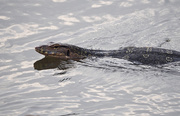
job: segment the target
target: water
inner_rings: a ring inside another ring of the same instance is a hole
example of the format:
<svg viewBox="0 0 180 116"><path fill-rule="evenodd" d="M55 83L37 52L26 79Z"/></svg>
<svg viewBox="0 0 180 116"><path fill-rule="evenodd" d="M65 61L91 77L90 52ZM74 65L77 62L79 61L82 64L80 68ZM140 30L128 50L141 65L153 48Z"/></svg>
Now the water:
<svg viewBox="0 0 180 116"><path fill-rule="evenodd" d="M38 0L34 1L8 0L1 0L0 3L0 64L0 86L1 90L0 97L0 115L5 116L26 116L30 115L37 116L72 116L76 115L81 116L115 116L120 115L127 116L131 115L140 116L157 116L161 115L170 116L178 116L180 112L180 62L158 66L136 65L126 60L111 58L103 58L85 59L80 62L72 61L65 61L50 59L43 59L43 56L35 52L34 47L45 44L52 41L72 44L87 48L98 49L119 49L120 47L133 46L141 47L143 46L160 47L180 51L180 7L179 9L180 2L177 0L123 0L106 1L100 0L95 1L83 0L48 0L44 1Z"/></svg>

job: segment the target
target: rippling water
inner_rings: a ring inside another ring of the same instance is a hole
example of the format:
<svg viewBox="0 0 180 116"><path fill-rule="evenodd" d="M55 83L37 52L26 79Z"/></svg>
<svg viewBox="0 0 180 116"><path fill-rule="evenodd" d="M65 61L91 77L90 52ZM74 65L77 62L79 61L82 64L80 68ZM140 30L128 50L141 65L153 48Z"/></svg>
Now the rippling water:
<svg viewBox="0 0 180 116"><path fill-rule="evenodd" d="M173 63L160 66L156 66L136 65L126 60L111 58L102 58L86 59L79 62L73 61L64 61L52 58L43 58L43 56L35 52L34 47L53 41L72 44L87 48L98 49L117 49L121 47L131 46L135 46L139 47L143 46L160 47L180 51L180 0L114 0L110 1L98 0L94 1L86 0L48 0L44 1L38 0L34 1L8 0L1 0L0 3L0 64L0 86L1 90L0 97L0 115L5 116L72 116L76 115L81 116L97 116L101 115L106 116L132 115L141 116L157 116L161 115L172 116L178 116L180 112L180 62Z"/></svg>

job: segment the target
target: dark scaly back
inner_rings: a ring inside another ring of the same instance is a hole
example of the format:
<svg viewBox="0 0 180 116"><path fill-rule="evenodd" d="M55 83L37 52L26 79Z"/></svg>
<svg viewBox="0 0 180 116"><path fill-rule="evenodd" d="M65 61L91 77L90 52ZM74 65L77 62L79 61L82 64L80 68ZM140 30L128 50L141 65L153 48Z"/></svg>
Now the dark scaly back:
<svg viewBox="0 0 180 116"><path fill-rule="evenodd" d="M179 52L172 50L158 48L148 47L128 47L121 49L119 54L121 54L121 58L131 61L135 61L145 64L163 64L171 62L180 61L180 52Z"/></svg>

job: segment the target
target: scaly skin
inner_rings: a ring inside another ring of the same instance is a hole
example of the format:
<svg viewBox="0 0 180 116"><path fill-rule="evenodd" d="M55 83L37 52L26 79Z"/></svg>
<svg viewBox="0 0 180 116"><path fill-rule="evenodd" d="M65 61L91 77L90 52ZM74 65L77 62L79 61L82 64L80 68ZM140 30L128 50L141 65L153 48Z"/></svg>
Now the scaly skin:
<svg viewBox="0 0 180 116"><path fill-rule="evenodd" d="M46 56L54 57L59 58L65 60L76 60L83 59L89 57L109 57L125 59L134 62L138 62L144 64L152 64L150 65L159 64L167 64L165 63L180 61L180 52L172 50L158 48L148 47L127 47L117 50L96 50L86 49L76 46L67 44L57 43L51 43L51 45L45 45L38 47L34 48L37 52Z"/></svg>

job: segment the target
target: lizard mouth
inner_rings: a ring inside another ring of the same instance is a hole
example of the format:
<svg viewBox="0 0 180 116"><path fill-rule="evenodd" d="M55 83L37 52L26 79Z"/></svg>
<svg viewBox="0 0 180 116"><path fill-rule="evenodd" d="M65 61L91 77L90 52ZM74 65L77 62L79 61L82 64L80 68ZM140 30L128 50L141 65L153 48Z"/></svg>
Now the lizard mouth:
<svg viewBox="0 0 180 116"><path fill-rule="evenodd" d="M39 53L44 54L46 52L40 47L35 47L35 50Z"/></svg>
<svg viewBox="0 0 180 116"><path fill-rule="evenodd" d="M49 51L47 51L42 47L35 47L35 50L39 53L44 55L53 54Z"/></svg>

